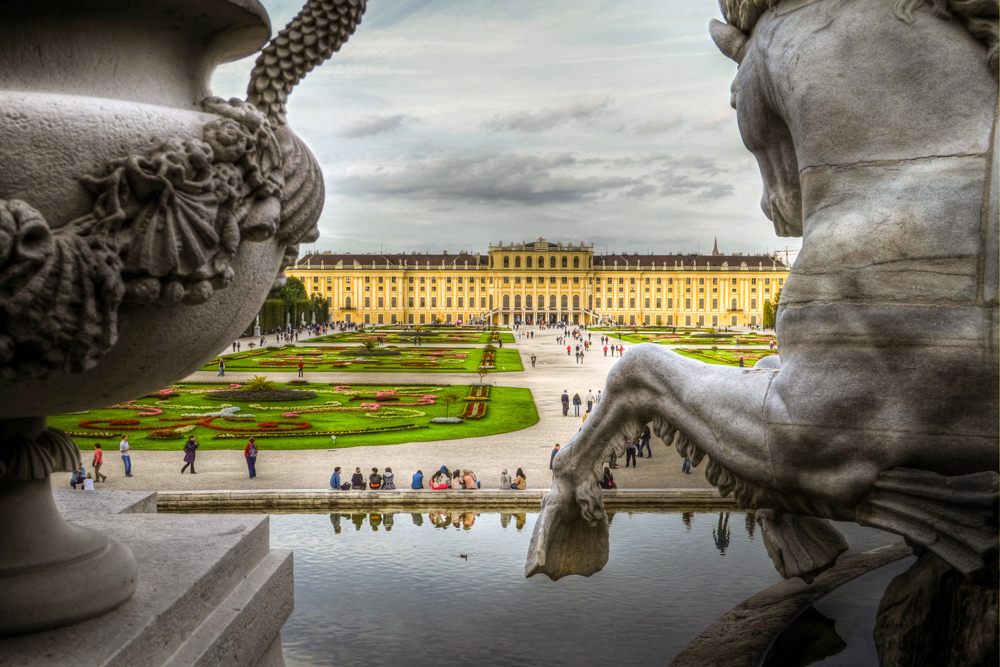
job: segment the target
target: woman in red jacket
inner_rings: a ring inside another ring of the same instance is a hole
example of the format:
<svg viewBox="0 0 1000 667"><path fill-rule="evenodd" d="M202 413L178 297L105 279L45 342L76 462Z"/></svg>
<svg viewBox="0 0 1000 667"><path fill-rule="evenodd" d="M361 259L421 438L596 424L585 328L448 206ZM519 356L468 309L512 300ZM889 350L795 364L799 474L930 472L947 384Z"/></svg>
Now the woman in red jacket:
<svg viewBox="0 0 1000 667"><path fill-rule="evenodd" d="M255 466L258 450L253 437L250 437L246 446L244 452L249 472L249 478L253 480L256 476Z"/></svg>

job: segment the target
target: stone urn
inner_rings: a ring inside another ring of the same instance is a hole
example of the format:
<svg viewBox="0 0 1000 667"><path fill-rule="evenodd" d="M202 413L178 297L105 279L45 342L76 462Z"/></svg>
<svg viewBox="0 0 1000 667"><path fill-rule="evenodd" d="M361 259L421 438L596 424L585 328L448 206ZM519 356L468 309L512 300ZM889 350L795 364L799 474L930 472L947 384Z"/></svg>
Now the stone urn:
<svg viewBox="0 0 1000 667"><path fill-rule="evenodd" d="M310 0L297 17L270 42L271 22L258 0L111 0L100 3L45 0L29 3L5 2L0 31L0 526L0 636L60 626L102 613L129 599L136 585L136 565L127 549L101 535L64 522L54 507L49 484L50 472L75 470L81 458L70 435L46 427L46 415L96 408L139 397L190 374L245 330L282 271L297 255L299 243L314 241L324 195L322 175L315 158L286 124L285 101L296 83L345 44L364 12L366 0ZM245 101L213 98L207 86L216 66L260 51Z"/></svg>

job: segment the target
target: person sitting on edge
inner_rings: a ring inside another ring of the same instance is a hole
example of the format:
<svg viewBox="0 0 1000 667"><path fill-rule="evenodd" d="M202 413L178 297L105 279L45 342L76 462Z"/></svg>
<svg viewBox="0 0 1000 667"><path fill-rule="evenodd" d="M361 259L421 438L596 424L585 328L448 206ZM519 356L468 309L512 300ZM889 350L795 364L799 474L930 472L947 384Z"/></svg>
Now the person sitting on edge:
<svg viewBox="0 0 1000 667"><path fill-rule="evenodd" d="M610 467L605 467L602 481L600 483L601 489L616 489L617 487L614 481L613 476L609 468Z"/></svg>
<svg viewBox="0 0 1000 667"><path fill-rule="evenodd" d="M330 479L330 486L332 490L341 490L341 467L337 466L334 471Z"/></svg>
<svg viewBox="0 0 1000 667"><path fill-rule="evenodd" d="M518 467L514 481L511 485L512 490L526 490L526 479L522 469Z"/></svg>
<svg viewBox="0 0 1000 667"><path fill-rule="evenodd" d="M460 490L464 488L462 478L462 474L458 468L455 468L453 476L451 482L451 488L456 490Z"/></svg>
<svg viewBox="0 0 1000 667"><path fill-rule="evenodd" d="M433 490L445 490L450 488L450 482L447 476L443 472L439 470L432 477L430 483L430 488Z"/></svg>
<svg viewBox="0 0 1000 667"><path fill-rule="evenodd" d="M382 480L382 476L378 472L377 468L373 467L371 475L369 477L369 488L373 490L377 490L381 488Z"/></svg>
<svg viewBox="0 0 1000 667"><path fill-rule="evenodd" d="M418 470L412 477L411 485L411 489L423 489L423 474L421 470Z"/></svg>
<svg viewBox="0 0 1000 667"><path fill-rule="evenodd" d="M390 467L386 467L385 472L382 479L381 488L383 490L396 490L394 482L394 476L392 471Z"/></svg>
<svg viewBox="0 0 1000 667"><path fill-rule="evenodd" d="M357 467L355 472L351 479L351 486L352 490L357 490L365 488L365 483L362 475L360 467Z"/></svg>
<svg viewBox="0 0 1000 667"><path fill-rule="evenodd" d="M511 488L512 480L510 475L506 469L504 469L501 474L500 487L498 487L502 490L508 490Z"/></svg>
<svg viewBox="0 0 1000 667"><path fill-rule="evenodd" d="M475 475L470 469L463 469L463 475L462 480L464 488L474 490L479 488L479 485Z"/></svg>
<svg viewBox="0 0 1000 667"><path fill-rule="evenodd" d="M91 474L87 473L85 478L83 481L83 490L87 490L94 491L94 483Z"/></svg>

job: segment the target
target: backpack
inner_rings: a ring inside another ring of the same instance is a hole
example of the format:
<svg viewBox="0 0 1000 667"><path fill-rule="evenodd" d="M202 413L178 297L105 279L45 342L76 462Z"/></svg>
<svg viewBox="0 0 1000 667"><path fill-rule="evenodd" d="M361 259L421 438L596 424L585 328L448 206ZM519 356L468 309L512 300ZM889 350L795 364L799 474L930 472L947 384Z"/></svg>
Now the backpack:
<svg viewBox="0 0 1000 667"><path fill-rule="evenodd" d="M247 455L249 457L257 457L258 453L258 449L256 445L257 444L251 444L249 447Z"/></svg>
<svg viewBox="0 0 1000 667"><path fill-rule="evenodd" d="M352 486L350 482L345 482L347 483L342 484L340 488L342 491L351 490Z"/></svg>

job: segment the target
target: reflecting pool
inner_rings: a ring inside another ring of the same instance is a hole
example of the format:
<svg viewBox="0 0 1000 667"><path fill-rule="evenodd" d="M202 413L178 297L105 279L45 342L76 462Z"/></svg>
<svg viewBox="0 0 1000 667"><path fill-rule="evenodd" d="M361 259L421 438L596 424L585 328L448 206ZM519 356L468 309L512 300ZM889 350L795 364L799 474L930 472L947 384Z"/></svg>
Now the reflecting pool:
<svg viewBox="0 0 1000 667"><path fill-rule="evenodd" d="M579 665L666 664L689 642L738 603L781 580L768 558L751 515L743 512L645 511L611 514L609 564L591 578L567 577L555 583L544 577L524 578L524 565L536 514L488 512L277 514L271 515L271 547L295 550L295 610L281 632L287 665L367 664L436 665L455 662L522 665ZM875 607L842 601L821 611L837 627L839 612L850 617L850 632L839 652L851 656L848 662L829 656L824 665L876 665L874 647L865 645L865 613L871 626L885 580L874 594ZM838 524L855 553L897 542L899 537L849 524Z"/></svg>

